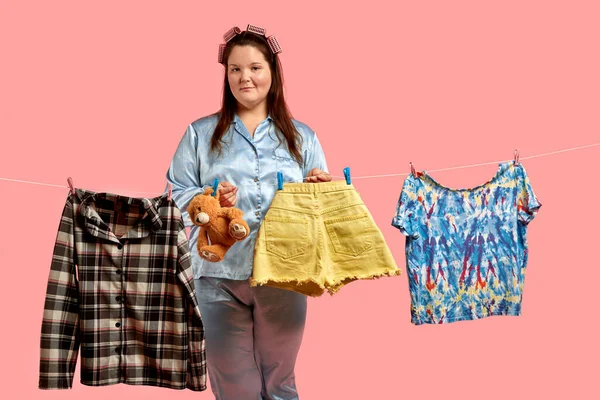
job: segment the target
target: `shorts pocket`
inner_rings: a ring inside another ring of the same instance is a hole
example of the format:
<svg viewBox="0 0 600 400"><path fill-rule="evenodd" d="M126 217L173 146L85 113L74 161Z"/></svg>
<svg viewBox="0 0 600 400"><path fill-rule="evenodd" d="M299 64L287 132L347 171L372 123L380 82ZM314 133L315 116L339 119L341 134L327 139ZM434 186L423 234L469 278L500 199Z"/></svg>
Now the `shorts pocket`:
<svg viewBox="0 0 600 400"><path fill-rule="evenodd" d="M370 235L372 231L372 223L369 215L365 213L359 214L325 220L324 223L328 234L336 253L354 256L357 256L372 248L372 243Z"/></svg>
<svg viewBox="0 0 600 400"><path fill-rule="evenodd" d="M267 251L283 258L287 259L301 255L305 253L308 246L308 221L304 219L281 217L270 217L267 215L263 223L265 230L266 247Z"/></svg>

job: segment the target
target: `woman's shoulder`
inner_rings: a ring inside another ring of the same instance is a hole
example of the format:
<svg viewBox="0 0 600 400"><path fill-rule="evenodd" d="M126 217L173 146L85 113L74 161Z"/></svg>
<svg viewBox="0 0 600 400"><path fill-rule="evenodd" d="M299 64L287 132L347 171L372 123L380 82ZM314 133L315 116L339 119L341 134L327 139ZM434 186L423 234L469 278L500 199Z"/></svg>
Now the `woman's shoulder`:
<svg viewBox="0 0 600 400"><path fill-rule="evenodd" d="M316 135L312 128L306 124L302 122L295 119L292 119L292 123L293 123L297 131L304 137L308 139L312 138Z"/></svg>
<svg viewBox="0 0 600 400"><path fill-rule="evenodd" d="M192 122L190 125L197 133L203 133L214 130L216 126L219 119L219 113L215 113L200 118Z"/></svg>

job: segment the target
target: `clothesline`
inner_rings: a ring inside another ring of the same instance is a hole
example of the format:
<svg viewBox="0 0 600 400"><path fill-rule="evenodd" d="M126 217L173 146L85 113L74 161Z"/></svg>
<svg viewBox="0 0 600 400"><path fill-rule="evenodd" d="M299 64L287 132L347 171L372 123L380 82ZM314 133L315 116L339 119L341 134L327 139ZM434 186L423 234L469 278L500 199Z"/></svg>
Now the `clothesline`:
<svg viewBox="0 0 600 400"><path fill-rule="evenodd" d="M583 149L596 146L600 146L600 143L596 143L588 145L572 148L568 148L552 152L544 153L536 155L524 157L520 157L519 159L522 160L538 158L561 153ZM439 169L427 170L427 172L436 172L469 168L482 166L489 165L496 165L503 162L509 161L511 160L499 160L501 161L496 161L452 167L444 168ZM377 175L352 177L352 179L365 179L385 177L403 176L407 176L411 173L409 172L405 173ZM331 177L340 178L345 178L342 176L333 176Z"/></svg>
<svg viewBox="0 0 600 400"><path fill-rule="evenodd" d="M551 152L524 157L520 157L520 160L532 159L568 152L580 150L593 147L600 146L600 143L595 143L587 145L571 148L563 149ZM426 172L436 172L470 168L488 165L498 164L510 160L499 160L501 161L496 161L474 164L452 167L429 170ZM9 178L0 177L0 180L5 181L21 183L44 186L62 188L64 189L69 187L66 185L51 184L42 182L22 180ZM408 176L410 172L405 173L400 173L376 175L364 176L352 176L352 180L359 179L365 179L402 176ZM159 195L165 192L151 192L133 191L133 193L144 194ZM345 178L342 176L330 175L334 178ZM286 181L289 182L302 182L299 180L294 181ZM247 185L241 185L240 187L250 187ZM277 186L277 183L269 185ZM253 188L256 185L252 185Z"/></svg>

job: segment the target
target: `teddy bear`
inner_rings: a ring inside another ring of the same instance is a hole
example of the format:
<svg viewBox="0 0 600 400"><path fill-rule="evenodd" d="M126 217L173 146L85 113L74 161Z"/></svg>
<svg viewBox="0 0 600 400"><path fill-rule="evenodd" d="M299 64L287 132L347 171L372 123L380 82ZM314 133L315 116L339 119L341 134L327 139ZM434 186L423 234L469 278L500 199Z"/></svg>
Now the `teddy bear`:
<svg viewBox="0 0 600 400"><path fill-rule="evenodd" d="M197 245L199 255L208 262L217 262L222 261L226 253L233 244L246 238L250 232L249 226L243 218L243 212L237 208L220 206L218 190L215 196L212 196L213 188L207 188L203 193L195 196L187 207L187 211L193 223L200 227Z"/></svg>

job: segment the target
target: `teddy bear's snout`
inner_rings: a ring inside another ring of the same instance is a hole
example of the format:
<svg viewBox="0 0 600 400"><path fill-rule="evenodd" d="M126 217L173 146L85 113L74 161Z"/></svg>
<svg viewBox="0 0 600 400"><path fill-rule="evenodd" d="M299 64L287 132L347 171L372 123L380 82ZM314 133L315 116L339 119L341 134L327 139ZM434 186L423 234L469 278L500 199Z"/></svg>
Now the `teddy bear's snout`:
<svg viewBox="0 0 600 400"><path fill-rule="evenodd" d="M200 225L204 225L208 223L210 218L208 214L204 212L201 212L196 215L196 222Z"/></svg>

